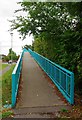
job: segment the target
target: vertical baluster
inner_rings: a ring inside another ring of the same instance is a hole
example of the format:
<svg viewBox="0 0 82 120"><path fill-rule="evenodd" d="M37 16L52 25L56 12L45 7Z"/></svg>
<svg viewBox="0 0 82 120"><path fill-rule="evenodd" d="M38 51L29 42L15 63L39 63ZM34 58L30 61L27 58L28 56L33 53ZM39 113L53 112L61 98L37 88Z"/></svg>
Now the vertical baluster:
<svg viewBox="0 0 82 120"><path fill-rule="evenodd" d="M61 86L61 70L59 70L59 83Z"/></svg>
<svg viewBox="0 0 82 120"><path fill-rule="evenodd" d="M55 73L54 77L54 81L56 81L56 67L54 65L54 73Z"/></svg>
<svg viewBox="0 0 82 120"><path fill-rule="evenodd" d="M53 78L52 66L52 63L51 66L51 78Z"/></svg>
<svg viewBox="0 0 82 120"><path fill-rule="evenodd" d="M15 74L12 74L12 107L16 106L15 105L15 98L16 100L15 95L15 81L16 77L15 79Z"/></svg>
<svg viewBox="0 0 82 120"><path fill-rule="evenodd" d="M66 91L68 94L68 77L66 73Z"/></svg>
<svg viewBox="0 0 82 120"><path fill-rule="evenodd" d="M70 88L70 94L71 100L71 104L74 104L74 75L75 74L71 73L71 79L70 83L71 81L70 85L71 83Z"/></svg>

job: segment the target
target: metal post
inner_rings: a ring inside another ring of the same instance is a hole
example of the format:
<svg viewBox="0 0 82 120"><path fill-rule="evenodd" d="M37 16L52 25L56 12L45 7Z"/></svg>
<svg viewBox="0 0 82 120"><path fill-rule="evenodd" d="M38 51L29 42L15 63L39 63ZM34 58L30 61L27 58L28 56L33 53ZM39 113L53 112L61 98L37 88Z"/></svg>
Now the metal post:
<svg viewBox="0 0 82 120"><path fill-rule="evenodd" d="M16 82L15 84L16 80L16 75L14 74L12 74L12 107L14 107L16 103L16 94L15 96L16 88L15 90Z"/></svg>
<svg viewBox="0 0 82 120"><path fill-rule="evenodd" d="M11 61L13 61L12 57L12 53L13 43L12 45L13 41L13 33L12 32L10 33L11 37ZM12 62L11 63L12 65Z"/></svg>
<svg viewBox="0 0 82 120"><path fill-rule="evenodd" d="M71 101L71 104L74 104L74 73L71 73L71 81L70 86L71 86L70 90L70 94L71 98L70 97Z"/></svg>

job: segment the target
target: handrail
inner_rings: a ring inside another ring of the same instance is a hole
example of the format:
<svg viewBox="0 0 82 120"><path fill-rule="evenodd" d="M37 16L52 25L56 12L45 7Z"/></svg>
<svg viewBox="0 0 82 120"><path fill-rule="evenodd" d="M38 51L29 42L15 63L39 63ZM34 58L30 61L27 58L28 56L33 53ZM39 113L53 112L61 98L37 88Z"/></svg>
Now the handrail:
<svg viewBox="0 0 82 120"><path fill-rule="evenodd" d="M18 66L22 56L22 52L19 58L15 67L12 73L13 74L15 74L17 70Z"/></svg>
<svg viewBox="0 0 82 120"><path fill-rule="evenodd" d="M63 95L67 100L70 104L74 104L74 73L68 70L53 62L39 54L34 51L33 51L30 49L28 49L28 51L37 62L40 66L46 73L51 79L55 85L56 85Z"/></svg>
<svg viewBox="0 0 82 120"><path fill-rule="evenodd" d="M25 48L24 48L20 56L14 69L12 73L12 107L14 107L16 103L16 100L18 89L20 76L22 67L22 61L23 55L26 50Z"/></svg>
<svg viewBox="0 0 82 120"><path fill-rule="evenodd" d="M67 72L67 73L71 74L72 72L61 66L51 61L47 58L37 53L38 55L45 59L54 65L62 70ZM36 53L35 51L32 52Z"/></svg>

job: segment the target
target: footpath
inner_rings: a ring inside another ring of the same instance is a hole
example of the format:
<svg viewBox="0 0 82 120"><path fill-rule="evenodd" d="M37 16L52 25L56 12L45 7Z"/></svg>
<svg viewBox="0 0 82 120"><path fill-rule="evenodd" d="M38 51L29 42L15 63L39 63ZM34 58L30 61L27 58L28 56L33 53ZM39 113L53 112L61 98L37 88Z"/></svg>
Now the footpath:
<svg viewBox="0 0 82 120"><path fill-rule="evenodd" d="M57 113L63 109L67 109L65 110L71 109L71 106L61 99L60 96L57 95L55 90L52 86L48 80L47 76L46 78L45 75L45 74L36 62L31 56L28 52L24 53L23 61L22 72L22 86L21 97L16 106L17 107L13 109L14 113L14 118L45 118L58 117L59 114Z"/></svg>

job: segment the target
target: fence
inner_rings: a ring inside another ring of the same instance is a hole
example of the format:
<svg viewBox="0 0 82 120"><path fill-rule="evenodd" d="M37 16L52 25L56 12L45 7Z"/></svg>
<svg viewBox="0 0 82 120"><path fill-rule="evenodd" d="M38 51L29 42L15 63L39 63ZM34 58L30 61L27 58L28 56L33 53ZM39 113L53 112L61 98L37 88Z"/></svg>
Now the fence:
<svg viewBox="0 0 82 120"><path fill-rule="evenodd" d="M14 107L16 103L16 99L18 90L19 81L22 67L22 59L23 55L26 50L27 49L24 49L21 54L14 69L12 73L12 107Z"/></svg>
<svg viewBox="0 0 82 120"><path fill-rule="evenodd" d="M29 52L34 58L40 66L47 74L58 88L60 91L70 104L74 104L74 76L73 72L71 72L68 70L62 67L46 58L35 52L30 49L28 49Z"/></svg>

